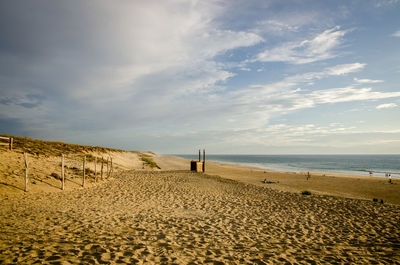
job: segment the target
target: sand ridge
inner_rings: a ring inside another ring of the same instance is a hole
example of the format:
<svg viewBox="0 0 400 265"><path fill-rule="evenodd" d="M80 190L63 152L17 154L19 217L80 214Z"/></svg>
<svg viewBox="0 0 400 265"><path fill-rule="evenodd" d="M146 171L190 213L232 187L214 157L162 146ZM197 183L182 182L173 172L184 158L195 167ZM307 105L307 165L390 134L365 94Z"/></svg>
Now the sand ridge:
<svg viewBox="0 0 400 265"><path fill-rule="evenodd" d="M377 204L367 201L317 196L307 196L260 187L218 177L184 171L147 172L127 171L102 184L85 189L54 193L37 193L0 195L1 209L0 260L6 264L11 263L24 264L38 262L61 264L79 263L96 264L113 264L118 263L135 264L202 264L206 263L221 264L260 264L349 263L366 264L376 262L383 264L400 263L400 226L398 220L400 206Z"/></svg>

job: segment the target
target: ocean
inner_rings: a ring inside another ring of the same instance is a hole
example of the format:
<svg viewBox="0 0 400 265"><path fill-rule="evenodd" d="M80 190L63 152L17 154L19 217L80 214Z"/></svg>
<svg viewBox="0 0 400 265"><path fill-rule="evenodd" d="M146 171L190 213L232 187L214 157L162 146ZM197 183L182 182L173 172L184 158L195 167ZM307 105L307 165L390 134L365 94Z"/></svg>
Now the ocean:
<svg viewBox="0 0 400 265"><path fill-rule="evenodd" d="M400 155L206 155L206 161L212 161L237 164L248 166L252 166L267 169L289 172L308 172L306 171L316 172L337 173L368 176L371 170L373 176L383 177L389 172L393 178L400 178ZM198 155L177 155L173 155L187 159L194 160L198 160Z"/></svg>

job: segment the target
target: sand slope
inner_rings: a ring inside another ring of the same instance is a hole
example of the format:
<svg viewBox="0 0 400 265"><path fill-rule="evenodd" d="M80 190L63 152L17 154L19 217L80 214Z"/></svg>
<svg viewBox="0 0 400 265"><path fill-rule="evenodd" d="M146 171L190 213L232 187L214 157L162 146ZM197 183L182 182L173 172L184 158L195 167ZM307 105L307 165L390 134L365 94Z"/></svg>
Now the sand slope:
<svg viewBox="0 0 400 265"><path fill-rule="evenodd" d="M85 189L54 193L0 194L0 259L3 264L24 264L38 262L58 264L80 263L97 264L133 263L176 264L263 264L292 263L331 264L335 263L368 264L375 262L382 264L400 263L400 206L382 205L367 201L315 196L304 196L241 183L216 177L184 171L154 172L127 171L102 184Z"/></svg>
<svg viewBox="0 0 400 265"><path fill-rule="evenodd" d="M111 157L113 162L113 173L117 173L126 170L136 169L137 170L148 170L149 168L140 159L141 155L146 155L150 156L150 154L137 152L113 151L105 152L78 152L65 154L64 159L66 181L65 186L66 190L80 189L82 187L83 163L83 158L85 154L87 158L85 166L86 170L85 186L89 187L95 184L95 162L94 157L97 157L97 165L96 167L98 184L112 176L107 174L107 169L111 171ZM32 154L28 153L29 175L29 192L57 192L61 191L61 156ZM0 149L0 194L24 192L25 186L25 168L23 152L19 150L12 152ZM101 159L103 158L103 181L101 178ZM109 162L109 169L107 166L107 158Z"/></svg>

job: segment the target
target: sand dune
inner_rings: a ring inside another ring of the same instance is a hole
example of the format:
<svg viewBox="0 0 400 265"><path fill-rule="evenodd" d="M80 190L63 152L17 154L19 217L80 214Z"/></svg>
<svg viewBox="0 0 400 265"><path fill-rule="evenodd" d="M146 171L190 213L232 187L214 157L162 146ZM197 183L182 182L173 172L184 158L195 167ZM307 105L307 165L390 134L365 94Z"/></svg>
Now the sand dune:
<svg viewBox="0 0 400 265"><path fill-rule="evenodd" d="M94 157L97 157L97 166L96 168L98 184L103 181L109 178L111 174L107 174L107 170L111 171L111 157L113 162L113 174L127 170L135 169L138 170L149 170L149 167L145 165L140 159L141 155L146 153L114 151L109 151L104 153L100 152L72 153L65 155L65 190L81 189L82 185L83 161L83 155L87 156L85 167L86 173L85 186L89 187L96 184ZM61 190L61 156L28 154L29 174L29 192L57 192ZM12 152L0 150L0 194L15 193L20 193L24 191L25 187L25 173L24 156L21 151L14 151ZM103 179L101 179L101 159L104 158L103 167ZM107 158L109 161L109 169L107 166Z"/></svg>
<svg viewBox="0 0 400 265"><path fill-rule="evenodd" d="M149 172L127 171L102 184L83 189L49 193L6 194L0 195L1 207L0 259L2 264L24 264L36 262L50 264L84 263L93 264L137 263L172 264L286 264L331 264L336 263L365 264L376 263L385 264L400 263L400 206L379 204L368 201L317 196L307 196L265 188L211 176L183 171Z"/></svg>

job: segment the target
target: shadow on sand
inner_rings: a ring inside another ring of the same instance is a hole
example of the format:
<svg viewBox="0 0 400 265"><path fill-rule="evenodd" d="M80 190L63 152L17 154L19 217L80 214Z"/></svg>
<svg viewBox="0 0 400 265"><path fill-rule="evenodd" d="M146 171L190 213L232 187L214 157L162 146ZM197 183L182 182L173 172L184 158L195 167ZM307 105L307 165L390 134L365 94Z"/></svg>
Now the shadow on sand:
<svg viewBox="0 0 400 265"><path fill-rule="evenodd" d="M38 181L42 183L46 184L52 187L59 189L61 189L61 183L60 186L56 186L52 184L41 179L37 178L33 177L35 178L32 178L32 180Z"/></svg>
<svg viewBox="0 0 400 265"><path fill-rule="evenodd" d="M14 185L3 182L0 182L0 185L2 185L13 188L18 190L25 191L23 188L18 187Z"/></svg>

